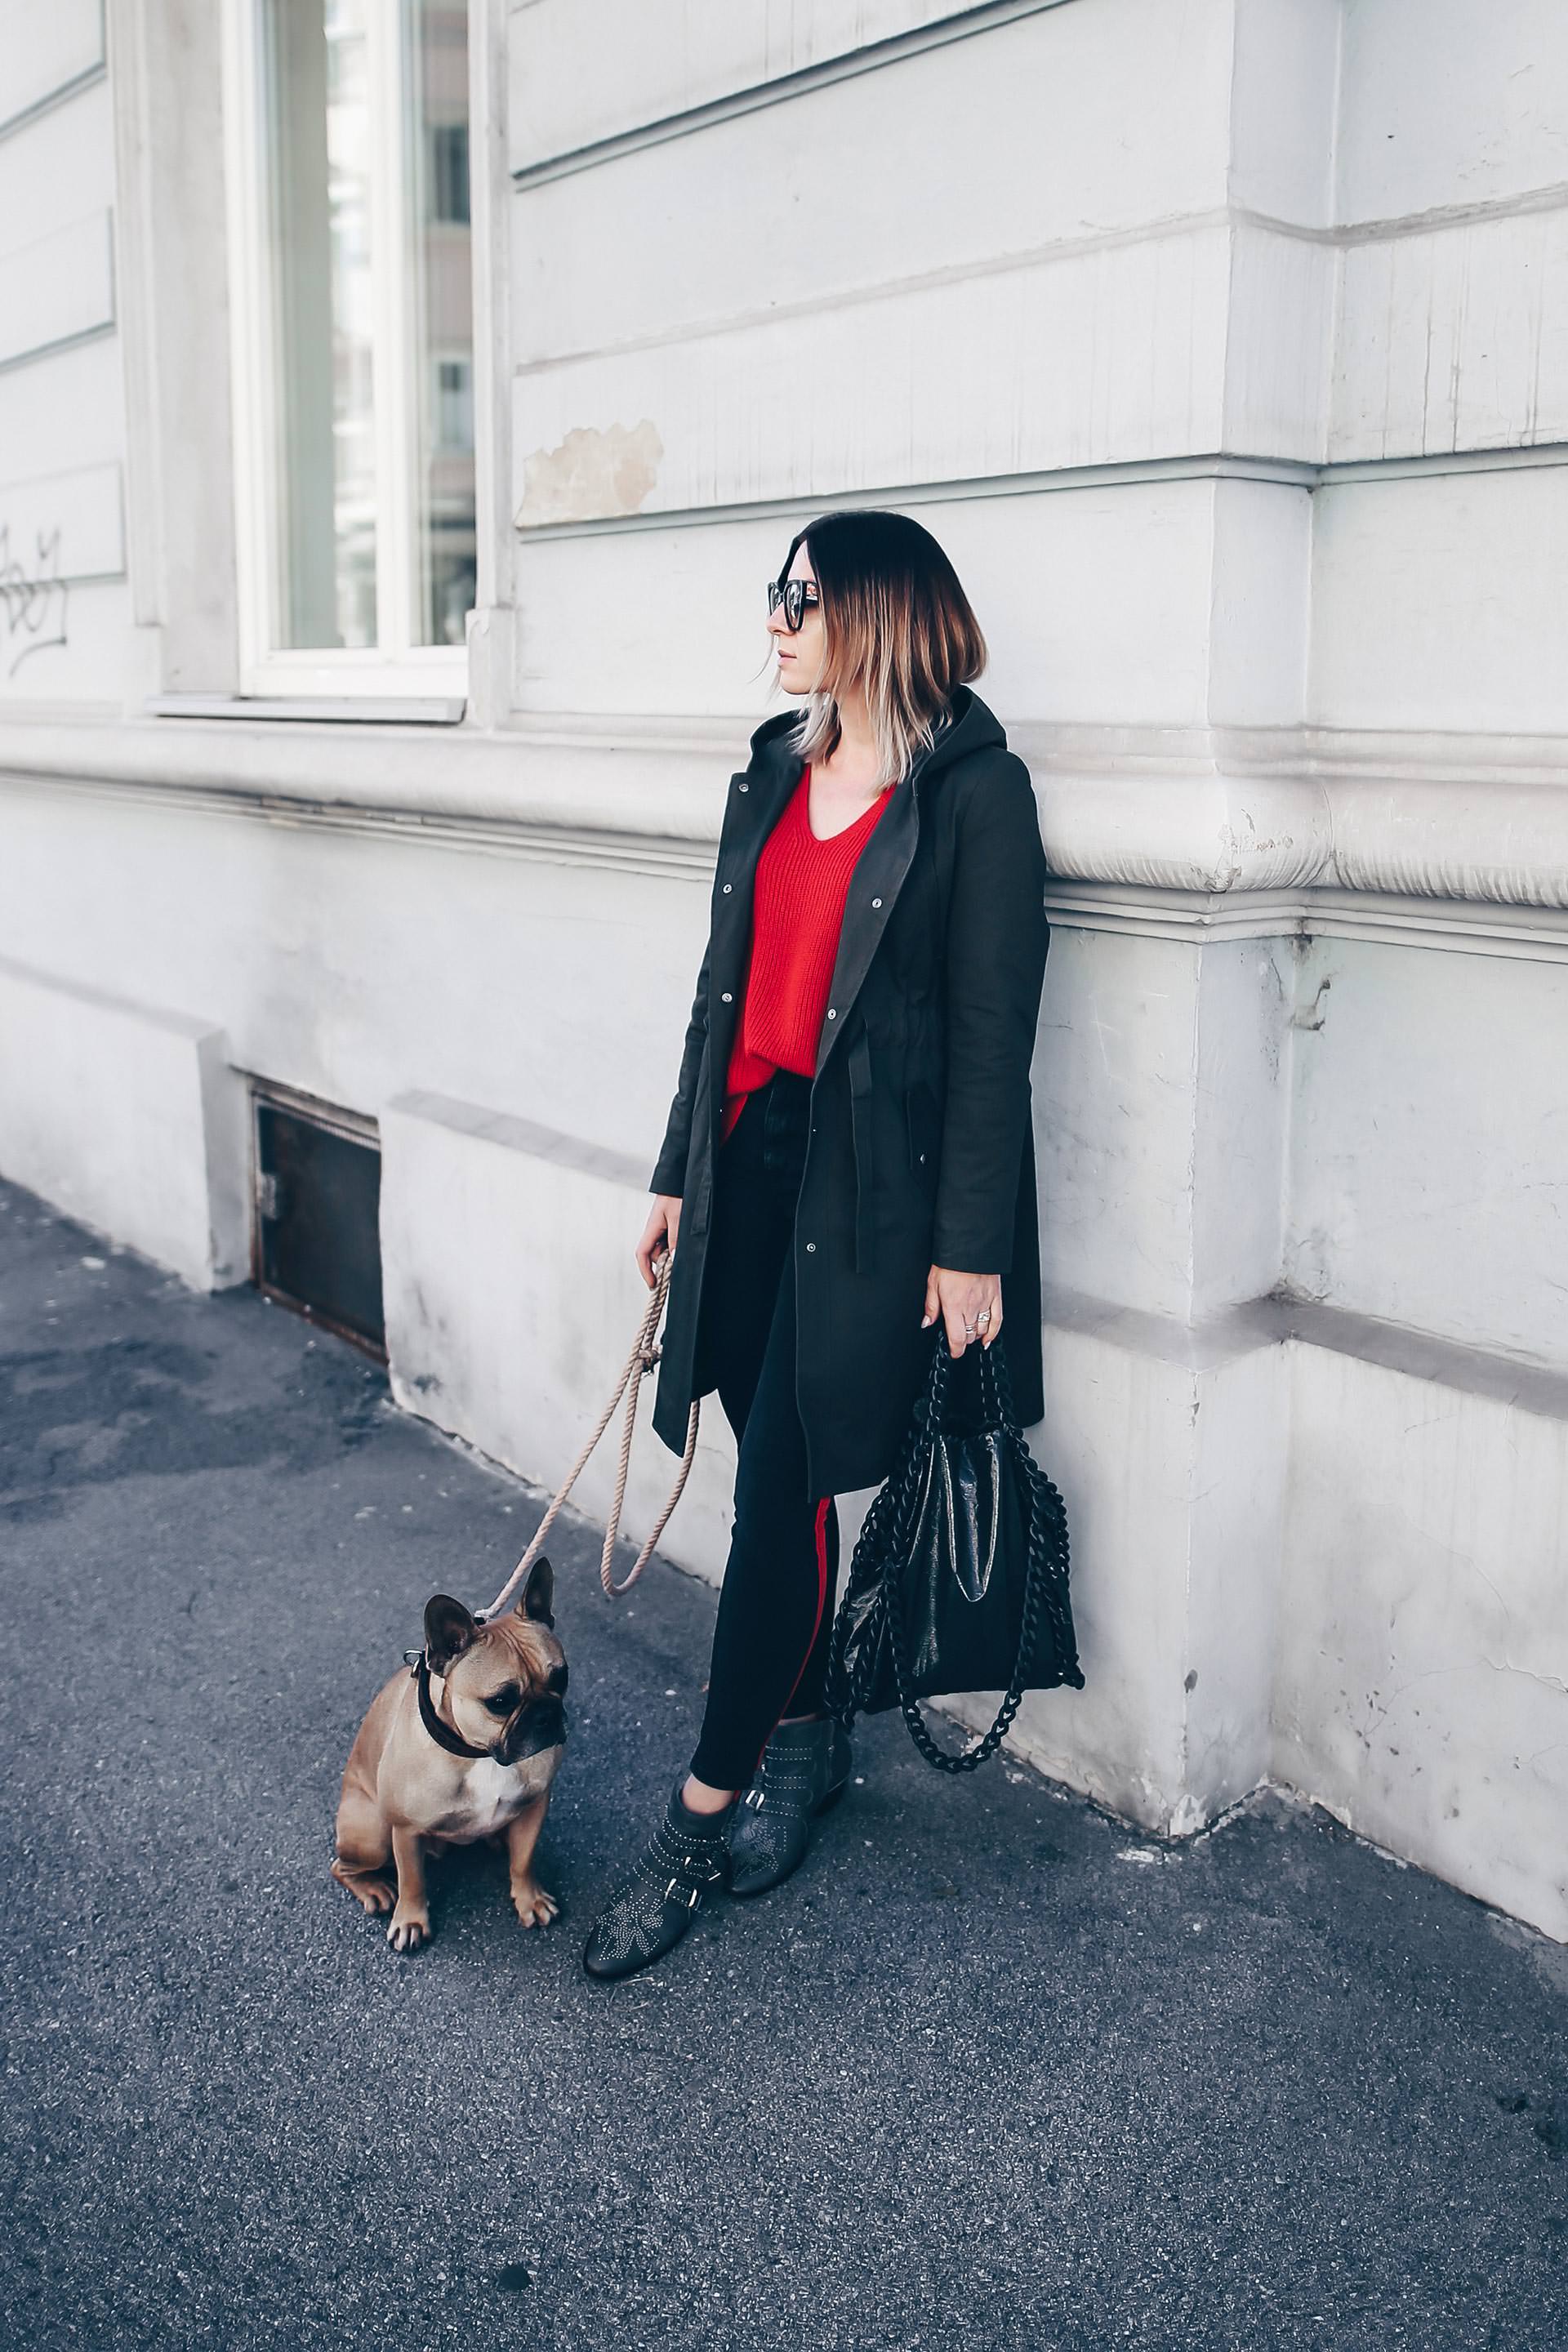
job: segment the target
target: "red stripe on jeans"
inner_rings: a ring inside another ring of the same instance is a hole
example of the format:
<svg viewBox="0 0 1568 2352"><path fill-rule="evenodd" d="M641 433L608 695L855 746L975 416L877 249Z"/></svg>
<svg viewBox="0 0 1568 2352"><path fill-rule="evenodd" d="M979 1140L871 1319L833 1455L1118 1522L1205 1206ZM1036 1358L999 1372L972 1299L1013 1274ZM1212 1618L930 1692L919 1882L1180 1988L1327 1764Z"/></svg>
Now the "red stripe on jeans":
<svg viewBox="0 0 1568 2352"><path fill-rule="evenodd" d="M817 1601L812 1631L803 1660L773 1726L767 1736L771 1739L773 1729L776 1729L794 1696L815 1645L825 1606L827 1575L826 1536L826 1520L833 1497L820 1498L816 1507L814 1533L817 1574ZM756 1759L758 1764L768 1742L765 1738Z"/></svg>

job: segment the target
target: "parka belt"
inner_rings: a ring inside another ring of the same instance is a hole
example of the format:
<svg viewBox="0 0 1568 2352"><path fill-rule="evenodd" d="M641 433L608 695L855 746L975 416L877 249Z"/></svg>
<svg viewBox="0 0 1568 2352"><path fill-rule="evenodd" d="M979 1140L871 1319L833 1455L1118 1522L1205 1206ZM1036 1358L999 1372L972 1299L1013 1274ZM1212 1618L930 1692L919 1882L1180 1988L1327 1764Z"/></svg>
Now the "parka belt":
<svg viewBox="0 0 1568 2352"><path fill-rule="evenodd" d="M870 1108L872 1081L868 1041L863 1025L846 1049L850 1093L852 1146L856 1171L855 1272L862 1274L872 1272L874 1264L873 1195L874 1168Z"/></svg>

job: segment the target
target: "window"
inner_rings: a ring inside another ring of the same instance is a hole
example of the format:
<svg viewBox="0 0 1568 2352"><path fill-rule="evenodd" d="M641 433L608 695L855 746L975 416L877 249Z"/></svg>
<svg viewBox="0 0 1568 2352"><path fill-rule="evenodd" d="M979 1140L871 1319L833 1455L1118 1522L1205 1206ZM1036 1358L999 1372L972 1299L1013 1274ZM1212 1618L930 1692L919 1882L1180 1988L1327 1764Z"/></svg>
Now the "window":
<svg viewBox="0 0 1568 2352"><path fill-rule="evenodd" d="M467 613L475 600L476 552L467 0L225 0L242 665L244 693L461 692Z"/></svg>

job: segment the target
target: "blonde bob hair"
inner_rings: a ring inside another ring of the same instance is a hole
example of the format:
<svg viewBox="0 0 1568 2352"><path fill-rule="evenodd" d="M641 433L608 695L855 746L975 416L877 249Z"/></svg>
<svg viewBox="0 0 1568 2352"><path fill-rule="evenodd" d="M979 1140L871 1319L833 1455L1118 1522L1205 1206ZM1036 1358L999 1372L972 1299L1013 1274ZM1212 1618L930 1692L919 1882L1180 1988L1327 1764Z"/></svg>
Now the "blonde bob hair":
<svg viewBox="0 0 1568 2352"><path fill-rule="evenodd" d="M808 696L796 748L808 761L829 757L840 740L838 699L852 688L865 694L883 782L903 781L920 752L931 747L956 688L979 676L987 659L984 638L952 564L935 539L916 521L894 511L869 509L830 512L809 523L792 541L777 579L782 585L801 546L805 545L818 589L826 646L819 684Z"/></svg>

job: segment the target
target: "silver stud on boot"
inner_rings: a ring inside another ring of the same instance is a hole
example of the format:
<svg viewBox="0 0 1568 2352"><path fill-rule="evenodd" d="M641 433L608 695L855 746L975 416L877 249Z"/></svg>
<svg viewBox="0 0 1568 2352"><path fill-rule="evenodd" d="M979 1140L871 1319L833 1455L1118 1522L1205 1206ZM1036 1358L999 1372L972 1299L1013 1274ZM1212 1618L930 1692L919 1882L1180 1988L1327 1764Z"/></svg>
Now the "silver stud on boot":
<svg viewBox="0 0 1568 2352"><path fill-rule="evenodd" d="M735 1807L729 1825L730 1893L739 1895L759 1893L779 1883L799 1865L810 1845L813 1822L837 1801L847 1782L852 1762L849 1738L835 1717L779 1724L765 1747L752 1782Z"/></svg>

